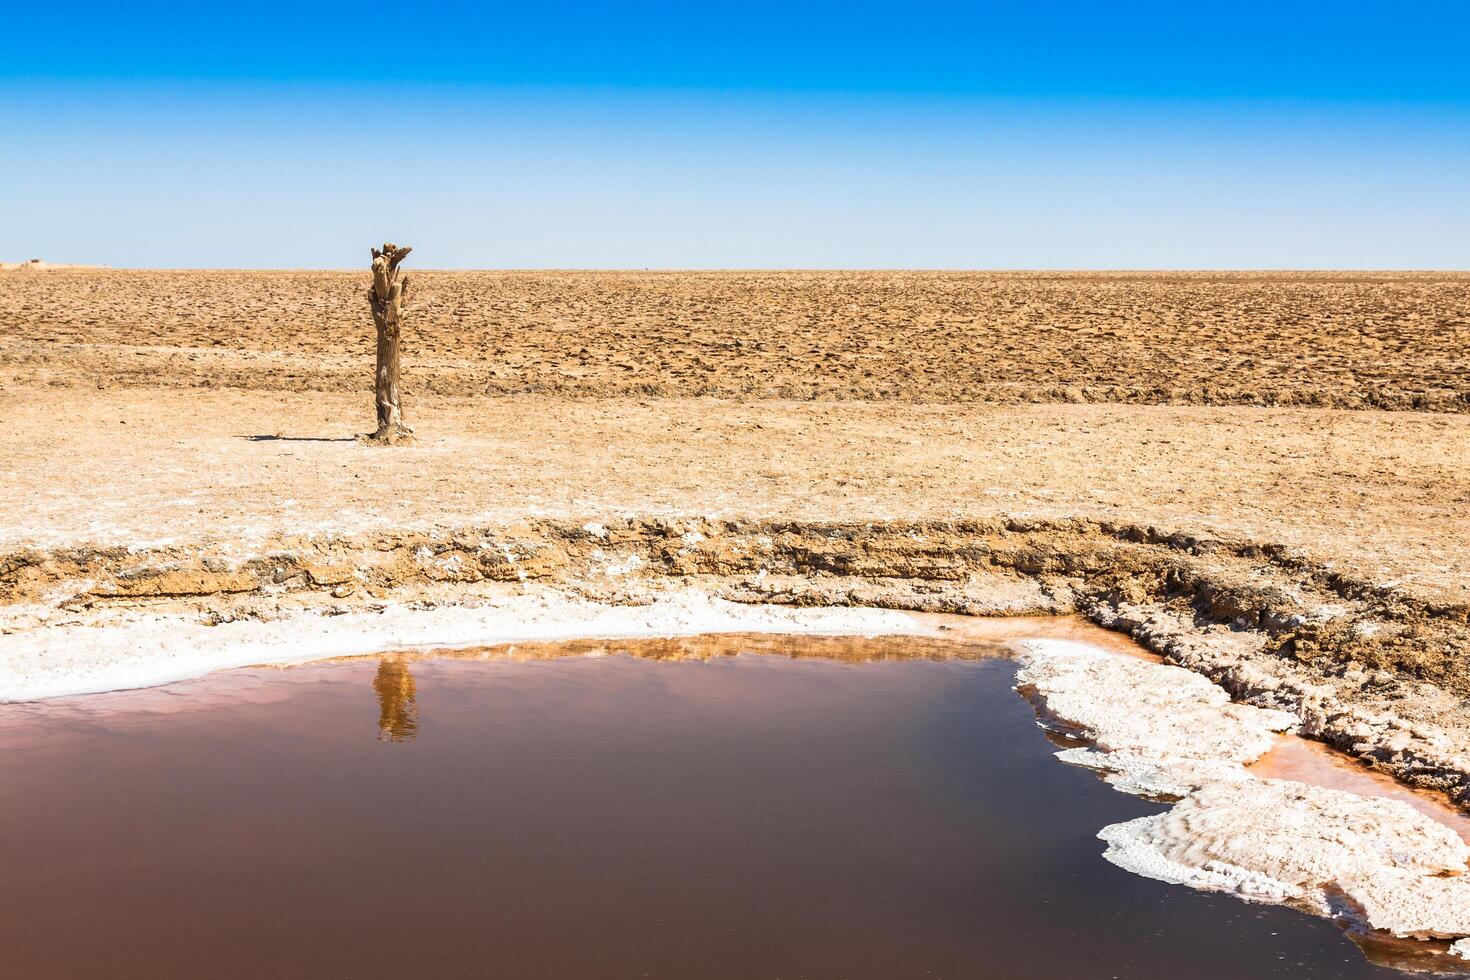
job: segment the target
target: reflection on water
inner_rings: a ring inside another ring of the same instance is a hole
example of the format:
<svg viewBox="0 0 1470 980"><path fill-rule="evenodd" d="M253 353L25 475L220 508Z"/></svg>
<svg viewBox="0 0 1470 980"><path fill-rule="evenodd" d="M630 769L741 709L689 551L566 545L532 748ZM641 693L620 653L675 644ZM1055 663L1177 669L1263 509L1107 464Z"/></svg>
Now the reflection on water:
<svg viewBox="0 0 1470 980"><path fill-rule="evenodd" d="M523 662L575 657L597 657L621 655L656 661L707 661L752 653L807 660L831 660L854 664L871 664L917 660L953 661L987 659L1010 656L1012 652L1006 641L1022 633L1018 627L1012 634L996 630L997 636L816 636L745 633L627 639L578 639L559 641L532 641L474 647L401 652L398 657L411 659L508 660ZM1032 624L1036 620L1018 620L1017 624ZM1091 630L1115 637L1094 626Z"/></svg>
<svg viewBox="0 0 1470 980"><path fill-rule="evenodd" d="M380 661L373 683L379 706L379 740L398 742L413 740L418 730L418 711L415 682L406 661L396 657L384 657Z"/></svg>
<svg viewBox="0 0 1470 980"><path fill-rule="evenodd" d="M378 740L393 742L411 742L419 732L419 706L410 663L450 660L530 662L566 658L595 658L621 656L665 662L704 661L753 654L780 656L792 659L829 660L852 664L871 664L919 660L946 661L979 660L1010 656L1010 648L1001 640L978 638L813 636L729 633L702 636L519 642L480 647L400 651L380 657L373 683L379 709ZM341 664L361 662L362 658L347 657L329 661ZM310 669L297 664L286 671Z"/></svg>
<svg viewBox="0 0 1470 980"><path fill-rule="evenodd" d="M441 655L402 654L286 669L237 671L155 690L0 709L0 868L4 975L36 980L101 976L168 978L629 977L901 977L1369 980L1382 977L1328 921L1163 885L1106 864L1098 828L1159 810L1158 805L1114 792L1089 772L1058 764L994 637L957 643L893 638L716 637L507 646ZM370 736L369 685L377 702L379 746ZM1419 957L1411 968L1443 968L1445 958ZM1412 965L1369 948L1381 963Z"/></svg>

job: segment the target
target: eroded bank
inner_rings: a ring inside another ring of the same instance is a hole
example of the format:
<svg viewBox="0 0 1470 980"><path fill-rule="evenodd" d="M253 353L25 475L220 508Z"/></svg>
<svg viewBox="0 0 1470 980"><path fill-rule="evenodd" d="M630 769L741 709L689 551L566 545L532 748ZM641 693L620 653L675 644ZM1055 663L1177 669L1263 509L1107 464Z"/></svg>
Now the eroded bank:
<svg viewBox="0 0 1470 980"><path fill-rule="evenodd" d="M224 649L253 629L301 643L335 634L356 636L359 643L433 642L436 633L397 623L457 622L462 642L474 642L476 617L518 617L505 603L540 604L543 624L564 617L562 604L583 604L590 622L612 607L659 609L649 622L678 617L689 596L735 604L860 608L998 616L1078 614L1131 636L1169 661L1205 675L1245 703L1291 712L1305 734L1342 749L1399 779L1470 803L1470 674L1461 667L1470 643L1467 610L1347 577L1297 551L1119 523L1025 520L843 523L625 518L579 521L548 520L423 532L282 537L244 556L224 546L141 549L117 548L24 549L0 558L1 668L14 698L18 664L32 675L65 656L86 658L88 649L152 642L148 637L216 636L204 648ZM843 632L882 632L893 627L878 618ZM770 625L748 620L734 628L763 629Z"/></svg>

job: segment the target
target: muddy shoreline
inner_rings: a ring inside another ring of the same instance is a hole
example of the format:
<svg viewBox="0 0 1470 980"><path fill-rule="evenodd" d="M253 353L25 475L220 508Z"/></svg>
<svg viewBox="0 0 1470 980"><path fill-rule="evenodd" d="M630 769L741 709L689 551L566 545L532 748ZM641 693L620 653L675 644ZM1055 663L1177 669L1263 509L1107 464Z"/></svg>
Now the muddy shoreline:
<svg viewBox="0 0 1470 980"><path fill-rule="evenodd" d="M1429 602L1382 585L1354 580L1296 551L1118 523L1024 520L848 523L626 518L580 521L548 520L409 533L279 538L249 558L223 547L20 549L0 558L0 647L30 648L148 621L202 625L479 606L527 591L553 592L578 601L637 607L677 589L740 603L850 607L992 616L1081 614L1218 683L1240 702L1292 712L1305 733L1409 784L1445 793L1462 806L1470 806L1470 682L1457 666L1470 645L1466 607Z"/></svg>

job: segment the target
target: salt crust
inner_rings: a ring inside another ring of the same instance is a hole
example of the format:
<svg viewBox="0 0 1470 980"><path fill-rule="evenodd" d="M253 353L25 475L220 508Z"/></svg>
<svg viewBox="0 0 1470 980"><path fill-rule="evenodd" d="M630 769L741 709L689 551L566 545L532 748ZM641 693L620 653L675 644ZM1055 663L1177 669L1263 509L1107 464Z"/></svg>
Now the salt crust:
<svg viewBox="0 0 1470 980"><path fill-rule="evenodd" d="M392 604L379 611L332 616L308 615L273 621L245 620L219 624L183 623L176 617L141 615L131 622L100 627L61 626L0 636L0 702L35 700L59 696L143 688L201 676L215 670L266 664L287 664L401 648L462 647L512 642L678 636L727 632L842 635L921 634L933 631L905 613L871 608L800 608L743 604L716 599L692 590L674 593L642 606L615 606L570 598L559 592L538 590L485 605L424 610Z"/></svg>
<svg viewBox="0 0 1470 980"><path fill-rule="evenodd" d="M1295 719L1287 713L1230 703L1227 694L1200 675L1180 668L1125 659L1081 644L1043 640L1024 643L1026 664L1018 675L1018 688L1033 700L1047 725L1092 743L1058 753L1062 760L1100 770L1119 791L1179 799L1167 812L1106 827L1100 833L1109 861L1134 873L1203 890L1230 892L1248 900L1291 905L1342 921L1348 926L1404 938L1463 940L1450 948L1458 956L1470 953L1470 878L1465 878L1470 849L1454 831L1399 801L1373 798L1293 781L1255 778L1245 766L1270 749L1272 733L1288 729Z"/></svg>

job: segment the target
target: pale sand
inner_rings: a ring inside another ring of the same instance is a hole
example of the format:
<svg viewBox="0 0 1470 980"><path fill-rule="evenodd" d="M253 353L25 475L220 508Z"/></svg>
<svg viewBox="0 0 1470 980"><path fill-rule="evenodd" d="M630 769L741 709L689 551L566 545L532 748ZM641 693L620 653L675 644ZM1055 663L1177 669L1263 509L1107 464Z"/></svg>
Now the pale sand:
<svg viewBox="0 0 1470 980"><path fill-rule="evenodd" d="M1470 415L1110 405L1017 406L571 399L535 396L494 399L415 398L407 410L419 436L417 447L381 451L352 442L353 433L371 428L371 400L362 394L13 387L0 390L0 552L27 546L218 546L251 557L276 536L508 524L534 516L589 520L686 515L831 521L1028 517L1118 521L1297 547L1348 575L1444 603L1470 602Z"/></svg>

